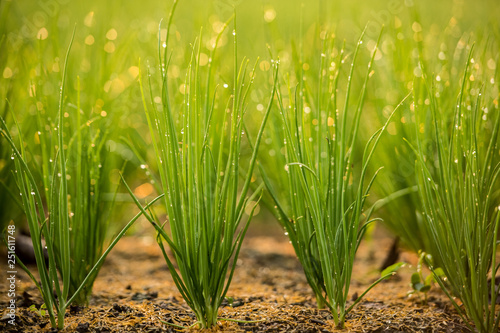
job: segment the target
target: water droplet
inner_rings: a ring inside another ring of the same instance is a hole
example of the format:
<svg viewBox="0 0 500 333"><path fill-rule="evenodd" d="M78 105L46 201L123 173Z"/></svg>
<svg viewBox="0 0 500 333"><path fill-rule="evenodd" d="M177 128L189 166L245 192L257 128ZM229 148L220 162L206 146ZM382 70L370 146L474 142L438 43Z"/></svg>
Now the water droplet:
<svg viewBox="0 0 500 333"><path fill-rule="evenodd" d="M142 169L146 169L147 167L147 165L143 164L141 164L140 167Z"/></svg>

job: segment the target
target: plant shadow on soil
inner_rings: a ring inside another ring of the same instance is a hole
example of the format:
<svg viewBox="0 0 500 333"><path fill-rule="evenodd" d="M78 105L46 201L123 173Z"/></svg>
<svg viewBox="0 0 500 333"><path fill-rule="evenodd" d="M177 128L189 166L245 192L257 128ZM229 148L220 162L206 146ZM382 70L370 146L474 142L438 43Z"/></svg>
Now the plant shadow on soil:
<svg viewBox="0 0 500 333"><path fill-rule="evenodd" d="M259 322L241 323L221 320L210 332L437 332L469 332L444 294L435 287L429 292L427 304L423 304L423 296L408 296L410 277L415 268L404 268L395 276L372 289L358 305L348 314L345 330L335 330L330 312L326 310L317 310L315 300L291 245L278 224L253 223L244 242L231 286L219 313L220 318ZM195 323L195 317L180 296L170 276L159 248L149 230L122 239L108 257L95 283L93 296L88 307L82 308L73 307L66 313L65 332L175 332L180 330L161 322L167 322L187 327ZM16 327L8 324L5 311L0 322L0 332L52 332L48 317L43 317L28 308L34 304L38 309L43 304L36 288L25 273L18 269L17 278L17 308ZM378 268L383 261L392 243L392 238L378 229L370 239L363 241L358 252L350 290L351 300L366 289L379 275ZM1 269L0 308L5 309L9 300L7 296L6 269ZM402 250L400 259L414 265L418 262L416 255Z"/></svg>

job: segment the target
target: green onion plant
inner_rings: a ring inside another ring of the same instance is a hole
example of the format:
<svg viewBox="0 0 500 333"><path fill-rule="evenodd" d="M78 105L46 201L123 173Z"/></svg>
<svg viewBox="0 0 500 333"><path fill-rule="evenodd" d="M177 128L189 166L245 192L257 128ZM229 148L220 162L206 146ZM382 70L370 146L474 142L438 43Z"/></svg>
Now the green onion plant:
<svg viewBox="0 0 500 333"><path fill-rule="evenodd" d="M14 164L13 177L19 191L19 198L26 216L32 240L40 282L17 257L18 263L29 275L41 293L52 327L63 329L66 310L70 304L86 305L95 278L106 256L126 231L138 218L140 214L136 215L115 238L104 252L103 247L107 215L102 208L99 184L103 162L100 157L102 146L101 133L91 134L90 126L93 121L81 122L79 103L77 103L76 115L65 112L66 70L73 37L66 55L62 79L59 106L54 127L41 126L38 135L42 152L42 162L31 167L34 155L30 153L22 135L20 123L14 118L14 128L17 132L18 144L4 118L0 117L0 132L3 142L10 146ZM66 130L65 114L76 119L76 127L71 137ZM43 169L41 181L33 168ZM48 255L48 263L45 259L44 251L45 247ZM39 114L40 121L44 118Z"/></svg>
<svg viewBox="0 0 500 333"><path fill-rule="evenodd" d="M355 254L369 224L376 219L371 219L372 209L365 210L365 203L377 173L368 179L367 168L387 123L373 134L365 146L361 162L355 159L357 146L355 142L358 135L365 96L371 72L375 49L370 60L361 90L357 94L359 98L357 106L350 106L351 89L363 34L353 51L344 98L343 111L338 110L338 87L343 64L349 56L343 46L337 58L331 59L333 40L329 38L325 39L321 57L321 66L319 71L317 96L310 95L306 80L302 79L304 74L300 71L297 88L293 93L288 81L287 87L290 105L284 105L283 93L278 94L284 136L285 164L282 169L287 175L289 197L284 200L280 197L264 169L260 170L288 236L303 267L307 279L316 296L319 308L326 306L332 311L335 326L343 329L347 313L376 284L392 275L400 264L391 267L383 272L381 277L359 296L351 306L347 307L349 289ZM324 74L330 68L335 65L335 72L328 76ZM360 170L358 175L353 170Z"/></svg>
<svg viewBox="0 0 500 333"><path fill-rule="evenodd" d="M409 24L403 24L385 35L384 44L394 46L393 51L384 53L378 60L379 65L386 70L380 71L376 78L383 89L383 94L372 96L369 101L374 113L367 115L372 119L368 126L377 126L384 123L387 115L391 110L392 105L412 86L418 93L415 100L424 108L428 108L429 101L424 89L420 89L421 80L413 81L413 77L421 77L424 68L435 76L434 94L444 118L453 119L457 92L460 88L460 69L467 58L468 54L464 47L470 37L469 33L459 36L446 29L442 34L434 36L428 33L412 31L415 26L425 27L425 21L421 19L416 5L409 10ZM384 219L384 224L401 240L400 245L417 253L421 250L432 256L437 250L431 236L431 231L423 216L416 178L415 153L405 141L415 142L415 134L422 129L423 123L417 124L413 108L408 108L400 113L389 125L388 134L382 138L380 144L385 149L379 149L375 152L374 159L384 166L384 172L379 175L379 180L372 188L372 202L378 198L388 196L403 189L413 189L408 194L390 202L382 209L375 214ZM490 68L495 57L493 39L478 35L479 44L482 51L475 60L471 74L478 80L490 81ZM427 135L418 149L425 156L432 147L433 139ZM441 266L438 255L433 258L433 267ZM495 94L494 88L485 90L489 94ZM430 170L434 175L434 167L430 165Z"/></svg>
<svg viewBox="0 0 500 333"><path fill-rule="evenodd" d="M168 221L164 223L157 220L152 212L142 211L158 231L158 241L171 274L178 289L187 304L195 313L199 327L206 328L214 326L218 319L218 310L229 288L242 242L256 205L253 206L248 218L243 224L245 208L251 201L257 201L263 186L258 187L251 196L247 196L249 191L259 145L271 109L276 89L277 63L275 67L275 81L267 109L261 124L250 160L243 168L240 157L244 129L243 122L248 97L253 82L255 66L249 72L248 61L243 59L238 71L236 27L234 31L234 75L230 100L225 104L218 99L218 90L212 86L211 67L208 67L206 82L203 78L199 64L200 46L199 41L194 48L184 84L186 88L184 104L180 105L172 104L167 73L169 63L168 50L168 39L172 18L177 2L175 1L169 18L164 53L161 41L159 42L162 106L156 106L151 92L151 106L147 103L143 92L144 104L158 166ZM243 178L239 177L240 167L247 170ZM167 252L165 241L171 253ZM153 90L150 80L149 90ZM222 36L222 31L216 41ZM214 57L213 50L210 59Z"/></svg>
<svg viewBox="0 0 500 333"><path fill-rule="evenodd" d="M443 109L436 95L436 80L424 74L422 90L414 94L415 117L418 127L416 146L412 146L417 157L418 183L425 221L431 231L432 242L436 245L436 252L432 254L433 260L437 259L446 277L436 273L436 269L429 263L436 279L470 329L479 332L495 332L499 329L500 317L496 303L499 296L494 280L500 266L497 261L498 230L500 223L500 198L498 190L500 171L499 136L500 116L494 100L496 94L484 93L484 89L496 89L490 85L486 87L479 82L473 81L473 47L471 47L452 117L446 117L450 113ZM423 154L422 143L432 141L432 150L427 154ZM428 108L417 102L423 94L430 100ZM457 301L456 297L460 298L461 304ZM493 277L493 284L488 280Z"/></svg>
<svg viewBox="0 0 500 333"><path fill-rule="evenodd" d="M33 172L35 180L41 177L42 195L48 207L52 207L62 200L67 201L67 208L63 207L59 214L69 214L69 247L71 252L68 296L73 297L74 304L87 305L92 291L92 287L97 274L92 275L79 293L75 295L82 282L101 256L104 250L109 222L114 202L114 198L105 198L107 192L117 191L108 179L109 170L115 165L114 155L105 149L105 144L109 137L113 114L103 117L94 113L91 107L82 107L80 78L78 76L75 84L76 96L76 104L64 103L65 95L59 102L60 108L56 114L49 99L39 96L44 83L34 83L32 92L34 103L37 107L35 124L37 129L34 142L30 142L23 139L25 146L33 145L27 155L31 161L28 165L38 171ZM59 193L53 191L59 180L65 184ZM64 170L60 162L58 158L64 158ZM25 118L21 125L27 124ZM58 219L65 219L54 215ZM34 147L40 148L37 152Z"/></svg>

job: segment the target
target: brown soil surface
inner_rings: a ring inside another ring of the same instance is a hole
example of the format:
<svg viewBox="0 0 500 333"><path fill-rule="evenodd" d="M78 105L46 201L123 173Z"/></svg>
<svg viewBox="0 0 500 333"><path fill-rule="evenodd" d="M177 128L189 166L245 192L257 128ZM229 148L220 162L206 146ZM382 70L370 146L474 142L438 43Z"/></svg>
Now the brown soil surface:
<svg viewBox="0 0 500 333"><path fill-rule="evenodd" d="M331 314L326 310L317 310L315 301L291 246L279 226L254 224L245 239L234 278L227 296L232 298L232 304L224 303L219 312L220 317L247 321L260 320L254 323L240 323L221 320L216 328L208 331L233 332L426 332L469 332L444 294L435 287L429 292L427 304L423 304L423 296L408 296L410 276L416 270L409 266L402 269L398 275L376 286L365 297L348 315L345 330L335 330ZM173 332L180 330L162 323L160 320L188 327L195 322L194 316L180 296L170 276L160 250L149 233L123 238L108 257L95 284L93 297L88 308L68 310L65 332ZM351 284L350 294L354 297L363 292L370 283L379 277L378 268L383 261L392 242L391 238L382 232L376 232L372 238L363 242L359 250ZM25 273L19 271L17 275L18 312L16 329L7 324L4 312L0 325L0 331L11 332L51 332L49 320L27 309L33 303L39 308L42 302L36 289ZM3 311L8 301L5 270L1 268L0 307ZM403 251L399 259L415 265L417 259L415 255Z"/></svg>

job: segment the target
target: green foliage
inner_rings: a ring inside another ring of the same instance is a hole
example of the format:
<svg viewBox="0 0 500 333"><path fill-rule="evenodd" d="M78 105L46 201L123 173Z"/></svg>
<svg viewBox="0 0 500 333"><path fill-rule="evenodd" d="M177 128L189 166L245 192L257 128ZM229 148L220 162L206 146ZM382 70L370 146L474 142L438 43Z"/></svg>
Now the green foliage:
<svg viewBox="0 0 500 333"><path fill-rule="evenodd" d="M9 143L13 151L13 158L15 165L15 177L32 237L33 246L41 280L40 284L33 279L40 290L50 317L52 326L56 327L54 308L57 315L57 327L63 328L64 322L64 315L67 305L66 301L68 297L70 280L70 255L69 232L69 213L67 195L66 163L64 149L59 151L54 162L54 172L48 188L43 187L41 191L36 181L26 162L26 154L22 137L20 136L20 150L16 147L11 134L3 118L0 118L2 125L1 131L2 135ZM63 79L58 116L58 130L54 146L64 147L62 126L63 120L63 103L66 72L63 72ZM42 238L45 238L50 264L46 267L43 251ZM46 201L50 215L46 214L41 194L47 192L51 199ZM20 135L19 125L16 121L17 128ZM70 46L66 58L66 63L68 58ZM56 297L54 295L53 288L55 288ZM61 277L61 284L59 278L58 273Z"/></svg>
<svg viewBox="0 0 500 333"><path fill-rule="evenodd" d="M42 167L36 166L35 170L43 169L42 183L38 181L28 161L30 156L25 146L20 126L14 118L20 143L18 148L4 118L0 117L0 133L12 150L12 157L15 167L13 174L18 190L23 209L27 219L33 245L40 282L38 282L25 265L17 257L17 262L28 274L39 289L52 325L60 329L64 329L64 318L67 307L73 303L86 303L90 294L93 282L106 256L125 232L137 219L140 215L135 216L112 242L103 254L106 215L99 208L101 198L99 193L100 151L98 135L92 136L85 130L89 123L81 125L78 102L77 125L74 135L69 141L65 140L66 135L64 118L66 78L66 65L62 77L61 92L55 127L47 127L55 131L47 133L37 132L43 154ZM48 265L45 261L43 240L45 241L48 257ZM67 65L71 43L65 59ZM46 127L41 125L40 129L45 131Z"/></svg>
<svg viewBox="0 0 500 333"><path fill-rule="evenodd" d="M3 233L10 221L18 218L22 211L22 205L15 193L15 184L14 177L11 176L14 168L14 162L11 157L11 151L7 145L4 144L0 146L0 201L5 208L0 210L0 233Z"/></svg>
<svg viewBox="0 0 500 333"><path fill-rule="evenodd" d="M34 313L35 313L41 317L47 316L46 315L47 313L46 309L46 305L44 304L41 305L39 309L38 310L35 304L33 304L27 309L30 311Z"/></svg>
<svg viewBox="0 0 500 333"><path fill-rule="evenodd" d="M158 221L152 212L142 211L158 232L158 241L171 274L181 295L196 315L197 322L201 328L210 328L216 324L218 317L218 309L223 301L231 282L239 252L256 204L252 208L248 218L242 225L245 209L250 202L256 201L261 192L261 186L249 197L247 196L252 178L257 153L276 90L277 63L275 69L275 80L269 103L256 139L254 152L248 164L243 166L240 156L244 129L243 124L247 101L255 75L255 66L249 73L247 60L243 60L239 69L234 74L231 99L226 102L218 101L218 91L214 88L211 78L211 66L206 74L206 81L202 79L200 64L200 46L197 42L193 49L184 84L186 88L184 103L172 104L167 75L170 65L167 54L169 47L163 48L159 39L161 88L162 104L157 106L153 97L148 107L143 93L144 104L161 181L167 215L166 223ZM234 69L238 66L237 56L236 21L234 34ZM175 3L167 27L167 38L163 45L168 46L168 39ZM240 167L247 170L240 183ZM169 246L171 254L167 252L164 242ZM150 81L149 87L152 97L153 89ZM209 57L214 60L214 51ZM173 265L176 261L178 269ZM223 30L217 40L222 36Z"/></svg>
<svg viewBox="0 0 500 333"><path fill-rule="evenodd" d="M3 119L0 142L0 230L12 219L19 228L25 221L20 212L25 211L37 250L42 290L53 325L56 314L61 318L69 300L86 304L107 240L108 227L120 225L124 216L110 215L113 199L130 201L127 193L116 193L120 168L133 189L147 181L148 172L156 177L145 197L151 202L154 192L164 193L168 219L165 225L144 209L171 250L166 259L180 290L193 307L202 326L216 321L216 309L229 286L234 256L238 252L247 223L243 210L254 205L260 193L259 174L250 172L261 141L258 169L269 190L260 201L280 218L300 259L320 306L335 307L339 326L348 310L342 307L348 292L352 260L367 222L379 217L411 250L432 254L435 279L452 296L462 298L464 312L480 331L496 328L492 307L487 309L486 290L493 294L483 277L497 272L494 243L500 182L495 173L499 157L497 143L499 62L498 47L498 1L471 2L457 1L308 1L184 1L177 6L180 20L158 31L157 22L173 1L112 2L49 1L0 1L0 115ZM222 33L235 6L239 13L238 50L252 60L269 52L272 59L280 59L280 77L271 59L258 60L254 68L218 54L231 54L231 34ZM151 105L141 113L141 87L135 83L139 70L136 66L139 56L158 80L149 79ZM60 45L67 45L72 24L77 25L71 60L65 63ZM467 44L475 40L477 52L462 81L459 73L468 56ZM425 293L431 283L430 276L414 275L413 288ZM412 88L414 92L414 106L391 113ZM157 60L154 42L176 39ZM42 262L41 239L46 239L52 258L46 268ZM360 58L352 67L345 66L368 51L374 54L368 71ZM265 106L267 96L273 95L283 113L271 112ZM62 96L58 93L63 68L70 78ZM354 44L366 22L370 22L361 45ZM474 295L460 290L474 282ZM263 115L269 124L264 132L259 131ZM274 79L284 88L271 93ZM373 184L370 176L378 173L379 166L385 167ZM379 43L376 36L383 25L385 32ZM440 273L436 267L443 267L447 281ZM184 267L172 270L174 261ZM344 45L333 35L345 37ZM452 131L455 124L465 130ZM376 132L382 126L388 134ZM257 141L249 140L257 132Z"/></svg>
<svg viewBox="0 0 500 333"><path fill-rule="evenodd" d="M396 25L386 34L383 44L391 46L391 51L386 51L377 64L383 69L376 77L381 93L376 92L368 99L373 108L369 116L371 120L371 128L384 123L387 115L411 86L416 91L415 102L428 113L430 100L420 78L424 75L432 76L433 96L444 118L450 120L454 118L457 94L461 87L461 70L468 57L467 43L474 41L478 51L471 66L470 81L484 83L483 99L490 100L493 104L484 103L484 113L478 117L485 117L489 110L496 109L498 90L497 80L498 72L498 41L489 31L456 25L456 17L452 18L447 27L434 34L432 29L444 21L433 19L426 10L426 5L416 3L408 11L408 24ZM372 200L390 195L395 191L416 186L417 181L415 176L420 166L415 167L416 153L403 141L415 142L418 133L429 126L429 118L419 123L415 119L414 107L401 111L389 125L388 130L389 135L383 137L380 144L385 149L378 149L375 153L374 160L384 167L384 172L379 175L379 179L372 192ZM383 218L385 225L401 238L403 246L415 252L421 250L433 255L435 266L441 266L440 257L435 255L438 251L432 237L432 231L426 223L418 193L415 192L393 201L384 207L376 216ZM433 138L425 135L419 148L425 156L433 156ZM435 167L429 162L429 169L433 175ZM371 170L375 170L378 165L374 164ZM482 11L489 6L482 6ZM472 92L479 88L479 83ZM491 9L497 7L489 5Z"/></svg>
<svg viewBox="0 0 500 333"><path fill-rule="evenodd" d="M423 91L415 91L415 111L416 123L421 125L422 130L417 133L417 144L413 149L418 158L418 183L425 221L431 230L432 241L438 250L431 255L439 264L445 275L444 279L431 264L435 278L448 295L458 312L473 322L478 332L493 332L499 328L500 316L495 306L498 295L493 284L488 283L488 275L496 276L499 268L496 262L498 232L500 217L498 210L500 199L497 189L500 172L500 157L498 148L500 119L497 107L492 115L480 116L486 105L493 106L493 101L483 99L482 95L485 88L471 79L473 47L471 47L464 72L452 119L448 118L436 97L436 84L425 74ZM430 101L428 108L418 103L418 97L424 94ZM422 146L426 139L431 142L431 149L425 151ZM453 297L459 297L463 304L463 308L458 305ZM484 94L491 99L491 93Z"/></svg>
<svg viewBox="0 0 500 333"><path fill-rule="evenodd" d="M14 193L15 184L12 176L12 172L14 167L14 162L11 158L11 151L8 145L2 144L4 140L0 140L0 204L3 208L0 208L0 233L3 233L9 222L18 216L21 210L20 203ZM12 93L12 85L7 83L1 76L0 78L0 116L7 120L8 107L9 108L6 98ZM4 23L4 19L8 15L10 3L2 3L0 5L0 19L3 23L0 23L0 49L4 49L7 43L6 36L7 30ZM0 52L0 64L5 63L8 56L6 52Z"/></svg>
<svg viewBox="0 0 500 333"><path fill-rule="evenodd" d="M356 162L360 173L355 175L353 166L357 147L355 143L359 129L368 81L371 75L372 65L377 48L373 51L361 90L357 94L359 98L357 107L350 107L351 88L359 50L362 43L362 34L353 53L345 93L345 100L342 113L338 109L338 85L342 66L347 56L343 47L337 58L332 58L333 40L325 39L321 57L318 80L318 90L315 96L310 96L304 79L300 80L296 92L292 94L290 85L287 86L289 105L284 105L282 93L278 95L284 138L285 159L287 163L279 169L287 173L288 197L284 206L265 172L261 167L261 173L276 204L277 209L295 251L303 267L309 284L313 290L320 308L326 305L331 310L336 326L342 329L347 311L346 306L355 254L369 224L375 220L370 218L372 210L365 211L364 206L377 172L365 185L367 166L392 115L388 119L386 124L372 135L365 146L361 162ZM324 74L330 61L338 66L328 79ZM373 284L369 289L386 277L386 275ZM363 293L356 303L367 293ZM304 77L301 72L297 77Z"/></svg>
<svg viewBox="0 0 500 333"><path fill-rule="evenodd" d="M412 274L411 279L411 286L413 290L408 293L410 295L416 293L420 293L424 294L424 303L427 304L427 293L431 290L432 286L435 281L434 275L435 275L442 279L445 279L444 271L440 268L434 268L432 273L424 277L423 269L423 265L426 263L433 267L432 260L432 256L422 251L419 251L419 258L416 270L416 272Z"/></svg>

